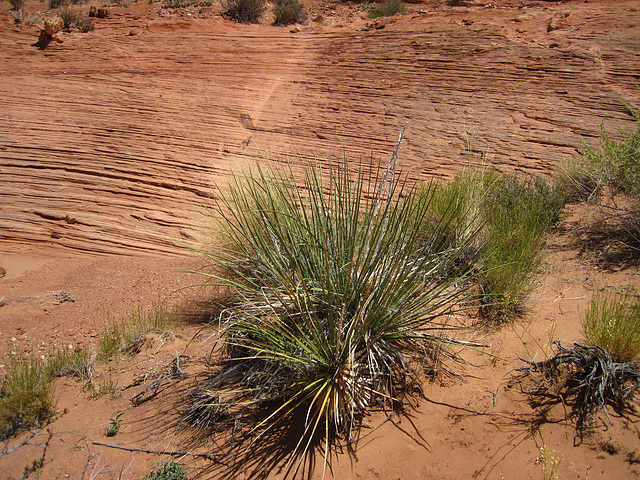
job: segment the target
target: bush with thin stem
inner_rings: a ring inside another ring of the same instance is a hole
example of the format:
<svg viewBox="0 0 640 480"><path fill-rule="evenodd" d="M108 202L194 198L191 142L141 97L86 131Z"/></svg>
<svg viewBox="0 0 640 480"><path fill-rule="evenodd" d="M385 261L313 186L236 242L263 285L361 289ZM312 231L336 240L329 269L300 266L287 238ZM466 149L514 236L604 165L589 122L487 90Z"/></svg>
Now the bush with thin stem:
<svg viewBox="0 0 640 480"><path fill-rule="evenodd" d="M533 287L533 274L541 262L545 231L559 220L565 202L561 192L541 178L502 174L488 169L479 170L469 169L455 177L451 183L440 185L434 197L432 212L436 219L445 214L451 215L449 238L453 244L468 243L468 254L478 254L478 266L481 272L476 278L482 293L482 313L492 320L502 320L511 318L521 312L523 303Z"/></svg>
<svg viewBox="0 0 640 480"><path fill-rule="evenodd" d="M640 195L640 113L625 105L630 114L636 119L636 130L629 133L621 129L617 138L612 137L602 124L600 139L598 148L585 143L580 151L580 157L570 161L559 169L558 178L574 199L597 198L604 189L636 197Z"/></svg>
<svg viewBox="0 0 640 480"><path fill-rule="evenodd" d="M302 23L306 18L303 4L298 0L276 0L273 12L274 16L274 25L287 25L295 23Z"/></svg>
<svg viewBox="0 0 640 480"><path fill-rule="evenodd" d="M597 345L609 351L614 361L621 362L628 362L634 360L640 360L640 301L635 291L629 290L621 295L609 293L598 293L594 294L582 324L585 338L590 345Z"/></svg>
<svg viewBox="0 0 640 480"><path fill-rule="evenodd" d="M253 412L270 405L273 410L251 430L262 435L302 409L305 420L303 430L287 465L295 472L303 459L293 462L296 453L306 452L317 433L325 437L325 463L332 440L341 436L349 440L373 404L396 407L420 385L420 373L433 367L432 360L439 353L453 353L453 340L447 333L447 315L467 292L463 288L470 268L459 264L453 269L466 245L443 248L448 216L433 225L427 236L415 220L429 213L431 193L419 195L395 174L395 166L380 176L374 164L351 175L345 162L324 168L309 162L304 171L304 179L297 183L292 169L255 169L232 179L226 191L220 190L216 225L226 238L217 248L203 251L213 268L201 272L209 277L209 284L232 289L228 297L216 299L221 308L222 334L228 346L229 361L204 388L209 400L185 411L185 420L198 425L201 417L222 418L205 411L238 408Z"/></svg>
<svg viewBox="0 0 640 480"><path fill-rule="evenodd" d="M49 422L55 412L54 388L50 376L46 373L42 363L38 360L32 359L18 359L12 358L8 363L8 370L0 388L0 440L5 440L18 431L33 428L40 428Z"/></svg>
<svg viewBox="0 0 640 480"><path fill-rule="evenodd" d="M225 0L223 6L225 15L226 15L238 23L258 23L259 19L265 11L266 8L264 0Z"/></svg>

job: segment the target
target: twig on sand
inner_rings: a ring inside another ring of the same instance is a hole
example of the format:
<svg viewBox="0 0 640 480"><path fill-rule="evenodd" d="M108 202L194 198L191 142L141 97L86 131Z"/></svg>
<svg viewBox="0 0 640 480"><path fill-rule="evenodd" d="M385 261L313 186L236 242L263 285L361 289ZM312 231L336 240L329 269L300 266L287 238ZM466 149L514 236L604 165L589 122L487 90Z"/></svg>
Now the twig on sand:
<svg viewBox="0 0 640 480"><path fill-rule="evenodd" d="M127 447L115 444L113 444L97 441L93 441L92 444L101 446L129 451L134 452L139 452L152 454L176 456L192 456L197 457L206 458L210 460L215 460L215 458L221 456L221 454L207 453L196 453L180 451L157 450L131 447Z"/></svg>

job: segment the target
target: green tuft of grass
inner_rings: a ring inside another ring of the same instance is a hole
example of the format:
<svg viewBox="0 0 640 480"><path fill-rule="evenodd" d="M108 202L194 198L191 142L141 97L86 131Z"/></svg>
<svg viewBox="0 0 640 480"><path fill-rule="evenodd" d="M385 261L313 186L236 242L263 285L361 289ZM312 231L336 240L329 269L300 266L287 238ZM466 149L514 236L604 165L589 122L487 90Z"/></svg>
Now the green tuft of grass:
<svg viewBox="0 0 640 480"><path fill-rule="evenodd" d="M620 130L617 138L612 137L602 124L600 139L598 148L585 143L580 151L580 157L570 161L559 170L558 181L562 183L572 198L579 200L598 197L605 189L635 197L640 196L640 113L625 105L630 114L635 118L637 122L635 131L627 132Z"/></svg>
<svg viewBox="0 0 640 480"><path fill-rule="evenodd" d="M146 310L140 307L130 313L129 318L119 321L106 321L106 326L98 341L98 350L97 357L99 361L106 362L120 355L132 356L140 352L143 347L151 342L150 333L166 334L167 331L172 329L174 324L174 317L168 310L165 304L159 303Z"/></svg>
<svg viewBox="0 0 640 480"><path fill-rule="evenodd" d="M0 440L5 440L19 431L34 428L39 428L48 423L55 413L54 387L50 377L39 360L29 359L18 359L12 358L8 363L8 370L0 388Z"/></svg>
<svg viewBox="0 0 640 480"><path fill-rule="evenodd" d="M590 345L597 345L610 352L612 359L617 362L629 362L635 360L640 360L640 301L636 292L630 289L626 293L619 295L612 293L598 293L594 294L582 324L585 338Z"/></svg>
<svg viewBox="0 0 640 480"><path fill-rule="evenodd" d="M481 272L476 278L481 290L482 313L490 320L503 320L511 318L521 313L523 303L533 288L534 273L541 263L544 243L544 234L550 226L558 222L565 203L563 192L540 177L501 174L493 170L481 170L469 169L455 177L451 183L440 185L434 197L432 212L437 220L447 213L450 217L448 237L451 245L468 244L468 254L478 256L477 265Z"/></svg>
<svg viewBox="0 0 640 480"><path fill-rule="evenodd" d="M209 397L223 399L209 404L217 410L226 405L248 410L273 407L271 413L252 427L254 432L268 432L302 410L305 420L300 438L289 458L288 470L297 471L303 456L295 463L296 453L306 453L317 434L325 437L325 463L332 440L342 435L349 439L373 404L396 407L419 386L421 374L432 370L439 354L455 355L452 338L447 335L448 316L467 292L462 286L470 274L470 265L457 264L466 245L443 248L447 215L426 234L416 220L428 215L433 189L420 196L397 174L391 162L384 174L375 165L361 166L357 172L349 172L346 161L325 167L309 162L298 182L292 168L257 168L232 179L226 192L220 188L216 227L227 239L204 253L212 269L202 271L211 286L230 288L230 295L216 300L223 308L223 336L228 347L229 362L207 386ZM199 419L187 418L194 425Z"/></svg>

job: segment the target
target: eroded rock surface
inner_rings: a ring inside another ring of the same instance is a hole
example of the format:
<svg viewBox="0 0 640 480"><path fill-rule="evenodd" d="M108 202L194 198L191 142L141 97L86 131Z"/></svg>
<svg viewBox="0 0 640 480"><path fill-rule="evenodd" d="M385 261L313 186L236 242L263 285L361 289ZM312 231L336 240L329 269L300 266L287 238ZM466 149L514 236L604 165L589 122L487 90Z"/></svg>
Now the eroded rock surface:
<svg viewBox="0 0 640 480"><path fill-rule="evenodd" d="M558 162L575 154L583 139L595 143L602 121L611 131L635 125L622 102L639 108L640 43L637 1L612 2L541 2L522 9L522 2L494 2L463 7L440 7L445 2L425 2L410 14L384 21L385 29L366 29L366 18L341 27L320 27L312 23L291 33L288 28L235 25L216 17L205 20L180 20L181 28L159 28L168 21L132 13L106 18L91 35L70 34L67 41L41 52L33 49L28 30L0 28L0 240L7 245L33 243L98 253L178 253L180 242L197 238L202 221L202 206L211 203L212 186L240 165L270 158L337 157L346 154L350 160L389 157L399 130L409 122L400 158L401 167L413 179L450 175L470 163L492 164L502 169L547 173ZM561 28L546 31L550 21L558 15Z"/></svg>

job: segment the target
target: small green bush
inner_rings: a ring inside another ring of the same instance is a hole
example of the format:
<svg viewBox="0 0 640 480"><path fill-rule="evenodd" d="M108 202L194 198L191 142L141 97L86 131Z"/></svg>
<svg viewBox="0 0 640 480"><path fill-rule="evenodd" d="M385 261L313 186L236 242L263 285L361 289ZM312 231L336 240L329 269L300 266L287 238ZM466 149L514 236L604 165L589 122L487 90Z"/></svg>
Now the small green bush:
<svg viewBox="0 0 640 480"><path fill-rule="evenodd" d="M259 19L265 11L266 8L264 0L225 0L223 6L225 14L238 23L258 23Z"/></svg>
<svg viewBox="0 0 640 480"><path fill-rule="evenodd" d="M68 8L64 8L59 10L58 15L63 20L64 24L64 29L68 30L73 27L76 26L81 19L80 13Z"/></svg>
<svg viewBox="0 0 640 480"><path fill-rule="evenodd" d="M41 362L33 359L12 359L8 363L8 372L0 388L0 441L5 440L18 431L31 428L39 428L48 423L55 412L54 387Z"/></svg>
<svg viewBox="0 0 640 480"><path fill-rule="evenodd" d="M276 0L273 12L274 14L274 25L287 25L297 23L302 23L306 18L303 4L298 0Z"/></svg>
<svg viewBox="0 0 640 480"><path fill-rule="evenodd" d="M85 18L77 22L77 27L82 33L86 33L95 29L95 25L91 19L89 18Z"/></svg>
<svg viewBox="0 0 640 480"><path fill-rule="evenodd" d="M478 265L482 272L476 279L481 289L482 311L488 319L498 320L510 318L520 313L522 304L533 287L533 274L541 262L544 232L558 221L566 201L561 191L541 178L500 174L492 170L476 170L470 169L455 177L451 183L440 186L433 198L432 211L437 219L448 213L452 220L447 224L449 243L453 245L466 244L469 254L478 254Z"/></svg>
<svg viewBox="0 0 640 480"><path fill-rule="evenodd" d="M173 461L169 461L165 463L156 463L156 469L151 475L144 478L147 480L186 480L187 477L181 465Z"/></svg>
<svg viewBox="0 0 640 480"><path fill-rule="evenodd" d="M600 145L596 147L590 146L585 143L580 152L580 157L570 161L560 169L558 176L560 181L575 200L596 197L606 188L614 192L636 197L640 196L640 114L628 107L629 112L637 119L636 130L630 133L620 130L618 139L611 137L602 124L601 128Z"/></svg>
<svg viewBox="0 0 640 480"><path fill-rule="evenodd" d="M636 293L630 290L624 294L618 295L607 293L598 293L593 296L583 322L583 331L587 342L591 345L597 345L609 351L613 360L617 362L628 362L634 360L640 360L640 301Z"/></svg>
<svg viewBox="0 0 640 480"><path fill-rule="evenodd" d="M49 7L50 9L54 9L69 5L70 4L70 0L49 0Z"/></svg>
<svg viewBox="0 0 640 480"><path fill-rule="evenodd" d="M393 16L397 14L403 14L406 12L406 8L404 4L401 0L384 0L383 2L376 4L376 8L374 10L369 16L369 18L374 18L382 16L388 17Z"/></svg>

